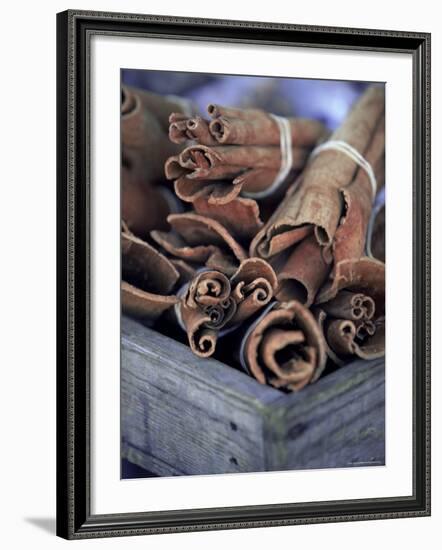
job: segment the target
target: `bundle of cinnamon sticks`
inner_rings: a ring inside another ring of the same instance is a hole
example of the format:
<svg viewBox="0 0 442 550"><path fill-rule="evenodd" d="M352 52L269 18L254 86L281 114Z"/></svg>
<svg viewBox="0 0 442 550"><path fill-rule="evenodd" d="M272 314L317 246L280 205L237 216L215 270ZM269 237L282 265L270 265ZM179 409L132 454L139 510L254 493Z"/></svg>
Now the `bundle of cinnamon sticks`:
<svg viewBox="0 0 442 550"><path fill-rule="evenodd" d="M296 391L318 379L331 365L340 367L356 358L373 359L385 354L385 274L382 215L373 209L374 199L384 185L385 145L385 100L383 87L368 87L332 136L319 121L293 117L284 119L258 109L241 109L210 104L205 116L182 111L181 106L159 96L124 89L122 105L123 191L122 265L122 302L124 311L175 337L183 330L194 354L201 357L217 356L219 350L230 365L244 370L260 382L287 391ZM166 209L156 200L159 190L162 197L169 196ZM158 161L163 165L165 178L155 175ZM138 198L140 188L148 204ZM125 121L128 113L133 117L130 124Z"/></svg>

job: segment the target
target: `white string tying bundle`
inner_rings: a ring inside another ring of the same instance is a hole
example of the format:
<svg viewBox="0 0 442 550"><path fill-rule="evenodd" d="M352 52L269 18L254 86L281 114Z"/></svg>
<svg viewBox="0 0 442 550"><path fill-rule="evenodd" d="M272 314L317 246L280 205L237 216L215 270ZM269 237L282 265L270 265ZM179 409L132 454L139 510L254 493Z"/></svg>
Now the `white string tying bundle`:
<svg viewBox="0 0 442 550"><path fill-rule="evenodd" d="M371 165L355 148L346 142L341 140L331 140L325 142L314 149L310 157L313 158L318 154L324 151L331 150L336 150L344 153L366 172L372 189L372 200L375 200L377 188L377 184L375 175Z"/></svg>
<svg viewBox="0 0 442 550"><path fill-rule="evenodd" d="M372 194L372 202L375 202L377 190L377 183L375 175L371 165L355 148L346 142L341 140L331 140L322 144L315 148L311 155L311 159L322 151L331 150L336 150L344 153L366 172L371 186ZM366 233L366 239L365 252L367 256L372 257L371 246L371 235L373 228L375 213L373 208Z"/></svg>
<svg viewBox="0 0 442 550"><path fill-rule="evenodd" d="M275 120L278 125L280 133L281 164L280 169L273 182L269 187L261 191L246 193L244 193L244 196L255 199L265 198L275 192L285 180L292 168L293 163L292 142L291 129L289 120L286 118L271 114L269 115Z"/></svg>

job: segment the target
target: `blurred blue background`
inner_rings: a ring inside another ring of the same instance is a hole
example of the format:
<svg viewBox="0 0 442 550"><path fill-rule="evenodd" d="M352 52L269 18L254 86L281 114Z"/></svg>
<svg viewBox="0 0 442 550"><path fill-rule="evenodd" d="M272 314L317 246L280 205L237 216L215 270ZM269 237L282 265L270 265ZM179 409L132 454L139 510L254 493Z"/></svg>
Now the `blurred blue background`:
<svg viewBox="0 0 442 550"><path fill-rule="evenodd" d="M318 119L333 130L341 123L353 103L371 82L338 81L326 80L225 75L177 72L122 69L122 83L165 95L170 94L188 98L200 109L200 114L204 115L208 103L215 103L237 107L252 107L261 108L281 116L300 116Z"/></svg>

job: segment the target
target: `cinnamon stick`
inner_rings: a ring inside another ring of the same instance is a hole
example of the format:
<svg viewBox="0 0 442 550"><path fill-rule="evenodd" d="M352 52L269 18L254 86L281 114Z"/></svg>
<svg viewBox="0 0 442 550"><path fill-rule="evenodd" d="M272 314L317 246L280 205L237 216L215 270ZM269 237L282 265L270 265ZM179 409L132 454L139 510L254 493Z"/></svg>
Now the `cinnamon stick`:
<svg viewBox="0 0 442 550"><path fill-rule="evenodd" d="M136 173L123 166L121 174L122 175L121 196L121 214L131 231L142 238L147 238L152 229L167 229L167 215L175 211L175 206L173 197L168 198L167 193L171 192L166 188L145 183L138 179Z"/></svg>
<svg viewBox="0 0 442 550"><path fill-rule="evenodd" d="M169 158L165 164L165 174L168 179L186 178L186 180L194 180L201 181L200 186L209 184L213 180L232 180L232 185L236 185L245 192L254 193L267 188L272 184L281 166L281 151L279 146L234 146L230 145L211 147L203 145L191 145L183 150L180 154ZM308 153L308 149L295 147L292 150L292 169L296 170L304 166Z"/></svg>
<svg viewBox="0 0 442 550"><path fill-rule="evenodd" d="M299 302L292 301L279 304L262 316L245 336L242 346L244 363L250 373L262 384L269 383L275 387L295 391L299 390L306 385L315 381L323 371L326 362L325 343L320 329L311 312Z"/></svg>
<svg viewBox="0 0 442 550"><path fill-rule="evenodd" d="M372 258L364 257L356 260L352 259L341 261L333 279L329 280L319 291L316 301L327 316L323 321L327 341L329 346L338 356L347 355L354 355L366 359L381 357L385 354L385 264Z"/></svg>
<svg viewBox="0 0 442 550"><path fill-rule="evenodd" d="M152 321L156 320L161 314L179 301L177 297L170 294L179 278L179 273L169 260L152 246L130 233L126 230L121 234L122 256L122 279L121 290L122 308L124 312L132 316Z"/></svg>
<svg viewBox="0 0 442 550"><path fill-rule="evenodd" d="M167 251L170 255L217 270L229 275L234 273L241 261L246 259L247 255L244 249L232 236L227 229L218 222L210 218L193 213L171 214L167 219L172 228L172 232L152 231L151 238Z"/></svg>
<svg viewBox="0 0 442 550"><path fill-rule="evenodd" d="M278 300L285 301L296 300L307 306L312 305L319 289L325 281L331 269L331 258L327 251L318 244L314 235L312 233L296 246L281 269L278 272L279 290L277 296Z"/></svg>
<svg viewBox="0 0 442 550"><path fill-rule="evenodd" d="M132 231L143 238L147 237L150 230L157 228L161 229L166 227L165 219L171 211L171 202L165 194L166 189L161 190L155 185L164 180L164 163L168 157L179 152L180 147L170 142L167 135L168 123L167 119L169 111L179 109L178 105L167 100L162 97L127 86L122 86L121 118L121 136L122 158L121 174L122 204L122 215Z"/></svg>
<svg viewBox="0 0 442 550"><path fill-rule="evenodd" d="M268 113L258 109L235 109L212 104L208 108L208 112L212 119L209 126L210 132L217 142L223 144L250 145L280 145L280 130L275 118ZM304 147L311 147L325 134L325 128L319 121L299 118L288 118L293 146Z"/></svg>
<svg viewBox="0 0 442 550"><path fill-rule="evenodd" d="M121 292L122 310L130 316L152 322L158 319L164 313L178 303L179 299L174 295L162 295L148 292L136 287L122 280L121 287Z"/></svg>
<svg viewBox="0 0 442 550"><path fill-rule="evenodd" d="M174 183L174 189L177 196L183 201L193 203L199 199L207 199L209 203L218 206L226 205L235 199L241 193L241 185L235 185L230 181L220 181L200 180L190 179L184 176L177 179Z"/></svg>
<svg viewBox="0 0 442 550"><path fill-rule="evenodd" d="M251 255L269 258L295 244L313 232L319 244L326 247L331 244L340 220L343 207L341 189L350 185L357 171L356 162L340 151L326 150L313 157L302 174L289 190L281 204L252 242L251 247ZM377 87L371 87L363 94L339 129L332 135L331 140L345 141L364 156L375 129L384 112L384 89Z"/></svg>
<svg viewBox="0 0 442 550"><path fill-rule="evenodd" d="M193 207L198 214L208 217L217 221L227 229L231 233L233 237L240 241L250 241L263 225L263 222L260 217L260 210L256 201L252 199L238 197L225 204L213 204L206 198L198 198L194 200Z"/></svg>
<svg viewBox="0 0 442 550"><path fill-rule="evenodd" d="M230 279L231 289L231 294L237 306L236 311L231 321L233 325L241 323L248 319L272 300L276 292L278 285L277 277L272 267L264 260L257 258L250 258L241 262L240 266Z"/></svg>
<svg viewBox="0 0 442 550"><path fill-rule="evenodd" d="M187 333L190 347L195 354L202 357L208 357L214 353L219 330L223 328L232 318L236 311L236 303L230 296L231 287L228 278L220 272L214 271L204 271L196 276L191 282L180 305L180 316Z"/></svg>
<svg viewBox="0 0 442 550"><path fill-rule="evenodd" d="M373 199L373 191L365 170L359 168L351 185L341 190L344 203L344 211L334 237L333 244L333 255L335 263L335 272L339 271L339 263L343 260L360 258L364 253L368 225L372 211ZM382 116L373 135L365 157L372 167L379 190L384 184L385 178L385 117Z"/></svg>
<svg viewBox="0 0 442 550"><path fill-rule="evenodd" d="M203 145L215 145L218 143L209 130L209 122L201 117L197 116L190 118L180 113L172 113L169 118L169 139L173 142L178 144L185 143L190 140L195 141Z"/></svg>
<svg viewBox="0 0 442 550"><path fill-rule="evenodd" d="M133 173L137 173L133 177L143 183L154 183L163 179L164 175L164 162L170 156L178 153L181 148L168 140L168 115L173 110L179 110L179 106L168 101L160 96L134 88L122 85L121 124L121 133L123 166L127 167Z"/></svg>

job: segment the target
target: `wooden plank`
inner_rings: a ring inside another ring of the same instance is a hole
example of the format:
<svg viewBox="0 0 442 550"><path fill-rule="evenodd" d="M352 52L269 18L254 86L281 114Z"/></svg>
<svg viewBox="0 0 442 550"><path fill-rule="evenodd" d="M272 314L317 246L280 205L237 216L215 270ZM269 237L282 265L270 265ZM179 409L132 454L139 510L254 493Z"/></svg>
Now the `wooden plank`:
<svg viewBox="0 0 442 550"><path fill-rule="evenodd" d="M187 347L128 318L122 318L122 454L129 460L159 475L204 474L356 466L384 463L384 360L357 362L342 368L299 393L284 394L270 387L261 385L247 375L213 359L199 359Z"/></svg>
<svg viewBox="0 0 442 550"><path fill-rule="evenodd" d="M122 375L121 379L123 452L125 457L143 467L160 475L200 474L257 471L264 470L263 418L269 405L279 399L280 393L272 388L261 385L243 373L212 359L207 360L196 357L188 347L155 332L130 319L122 318Z"/></svg>
<svg viewBox="0 0 442 550"><path fill-rule="evenodd" d="M385 465L385 386L384 359L380 359L373 361L358 361L344 367L298 393L283 397L276 403L266 422L265 432L267 457L266 468L270 470L301 469L376 465Z"/></svg>

